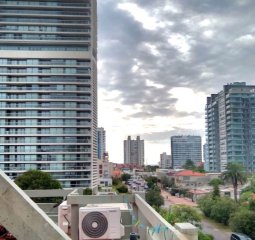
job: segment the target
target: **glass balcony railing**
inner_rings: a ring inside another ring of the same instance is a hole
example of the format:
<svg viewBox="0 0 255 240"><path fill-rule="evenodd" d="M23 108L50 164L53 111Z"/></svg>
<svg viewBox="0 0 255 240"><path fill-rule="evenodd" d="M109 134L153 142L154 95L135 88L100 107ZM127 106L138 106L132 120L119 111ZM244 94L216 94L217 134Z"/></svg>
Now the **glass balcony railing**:
<svg viewBox="0 0 255 240"><path fill-rule="evenodd" d="M11 73L18 74L16 73L33 74L71 74L90 74L90 70L89 68L85 69L81 68L55 68L57 69L47 68L42 69L34 68L14 68L0 67L0 74L3 73Z"/></svg>
<svg viewBox="0 0 255 240"><path fill-rule="evenodd" d="M0 135L45 135L49 136L53 135L74 135L87 134L91 134L91 132L89 131L62 131L64 132L53 131L47 132L49 131L35 131L35 132L20 130L16 130L18 131L0 131Z"/></svg>
<svg viewBox="0 0 255 240"><path fill-rule="evenodd" d="M68 146L67 148L55 146L47 146L47 148L30 149L26 148L26 149L21 146L18 147L20 148L5 148L4 150L5 154L7 152L11 154L13 152L17 153L17 152L25 154L30 154L34 152L69 152L89 152L92 150L89 148L72 148Z"/></svg>
<svg viewBox="0 0 255 240"><path fill-rule="evenodd" d="M0 22L19 22L17 23L24 22L40 23L61 24L75 24L75 25L79 24L84 25L84 24L88 25L91 24L91 21L86 19L81 20L77 19L73 20L72 19L68 20L64 20L59 18L60 19L56 18L31 18L33 17L28 18L24 16L19 16L21 17L13 16L15 17L11 17L1 18L0 16Z"/></svg>
<svg viewBox="0 0 255 240"><path fill-rule="evenodd" d="M54 111L50 113L36 113L32 114L29 112L19 112L9 113L5 113L1 115L0 116L7 117L33 117L37 118L44 117L51 117L51 118L55 117L59 117L64 118L62 117L74 118L79 117L90 118L92 117L91 114L82 113L76 114L58 114Z"/></svg>
<svg viewBox="0 0 255 240"><path fill-rule="evenodd" d="M70 32L75 32L88 33L90 32L90 28L86 28L82 27L78 28L64 27L59 27L41 26L23 26L25 25L19 26L10 25L6 25L4 26L0 26L0 31L8 32L18 32L21 34L22 32L26 32L28 34L27 32L31 32L30 34L34 32L41 32L45 34L50 33Z"/></svg>
<svg viewBox="0 0 255 240"><path fill-rule="evenodd" d="M84 87L78 88L80 87L76 88L77 87L72 88L67 86L67 87L60 88L56 86L48 87L43 87L45 86L40 87L36 87L18 86L0 86L0 91L4 91L2 90L9 91L23 90L26 91L61 91L77 91L86 92L84 91L90 92L91 90L91 88L82 88Z"/></svg>
<svg viewBox="0 0 255 240"><path fill-rule="evenodd" d="M54 95L56 96L52 95L36 96L5 96L1 96L0 94L0 99L8 101L9 99L18 100L23 100L40 99L62 99L66 100L69 99L86 100L91 100L91 97L83 96L70 96L62 95L63 96Z"/></svg>
<svg viewBox="0 0 255 240"><path fill-rule="evenodd" d="M91 80L89 79L82 79L70 78L66 78L63 76L60 77L62 78L51 78L53 77L48 78L46 77L40 78L34 77L36 78L24 77L11 77L1 78L0 76L0 83L9 82L33 82L37 83L50 82L60 82L77 83L87 83L85 84L91 83Z"/></svg>
<svg viewBox="0 0 255 240"><path fill-rule="evenodd" d="M44 6L55 7L59 6L70 7L75 7L82 8L86 7L87 8L92 6L88 3L82 2L82 1L79 3L71 3L73 2L67 3L60 2L54 1L56 2L46 1L17 1L1 0L0 3L0 4L5 5L23 6Z"/></svg>
<svg viewBox="0 0 255 240"><path fill-rule="evenodd" d="M90 37L81 36L67 37L66 36L50 35L49 36L43 35L38 36L38 35L31 36L17 35L13 36L7 35L1 35L0 38L0 40L4 39L4 40L8 39L13 40L37 40L54 41L68 41L66 40L79 41L83 42L86 41L86 42L90 41Z"/></svg>
<svg viewBox="0 0 255 240"><path fill-rule="evenodd" d="M80 139L76 140L70 139L72 140L66 139L57 139L41 140L29 140L22 138L24 139L12 140L8 140L2 139L1 138L0 143L8 143L13 144L18 143L16 144L23 143L29 144L46 143L89 143L90 145L91 141L92 140L82 140L84 139L78 140Z"/></svg>
<svg viewBox="0 0 255 240"><path fill-rule="evenodd" d="M89 167L85 167L87 166L82 167L74 166L61 166L57 167L51 166L43 166L37 165L37 163L33 163L36 164L36 169L40 170L63 171L70 171L75 172L75 170L82 171L89 171L92 169ZM28 163L26 164L16 164L19 165L25 165L23 166L10 166L6 165L4 169L4 170L9 171L21 171L27 169L28 165L27 167L26 165L34 164L32 163ZM0 163L1 165L1 161ZM55 164L54 162L53 164Z"/></svg>
<svg viewBox="0 0 255 240"><path fill-rule="evenodd" d="M26 15L31 14L35 14L39 16L44 15L54 15L63 16L67 15L82 16L86 17L90 16L90 12L82 11L68 11L44 10L27 10L19 9L18 12L15 8L15 10L9 9L4 9L4 11L1 7L0 13L9 14L7 13L12 14L12 13L16 15L17 14L21 14Z"/></svg>
<svg viewBox="0 0 255 240"><path fill-rule="evenodd" d="M3 127L10 126L23 126L32 127L36 127L41 126L39 127L45 126L49 127L54 126L60 126L58 125L64 126L68 126L72 127L79 126L89 126L92 124L90 123L56 123L58 122L54 123L51 122L47 123L43 123L31 124L23 122L16 122L10 123L12 122L8 122L3 124L0 123L0 127L5 126Z"/></svg>

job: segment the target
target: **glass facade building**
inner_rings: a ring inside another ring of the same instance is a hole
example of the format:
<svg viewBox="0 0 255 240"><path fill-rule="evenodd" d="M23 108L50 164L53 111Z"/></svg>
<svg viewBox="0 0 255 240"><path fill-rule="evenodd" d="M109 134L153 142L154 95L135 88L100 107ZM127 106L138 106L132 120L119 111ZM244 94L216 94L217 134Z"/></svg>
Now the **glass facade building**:
<svg viewBox="0 0 255 240"><path fill-rule="evenodd" d="M106 149L106 133L104 129L104 128L100 127L102 128L97 128L97 157L98 159L103 161L104 159L105 161Z"/></svg>
<svg viewBox="0 0 255 240"><path fill-rule="evenodd" d="M185 136L183 135L179 135L181 136L172 136L171 139L171 146L172 162L173 168L182 168L183 165L189 160L190 160L196 165L202 162L201 138L200 136L193 136L189 135Z"/></svg>
<svg viewBox="0 0 255 240"><path fill-rule="evenodd" d="M207 162L208 170L212 172L221 172L225 170L227 163L232 162L238 163L244 166L245 170L253 172L255 169L255 86L249 86L242 82L240 83L235 83L224 86L223 91L217 94L214 94L207 98L206 111L206 132L207 134L206 138L208 149L208 155Z"/></svg>
<svg viewBox="0 0 255 240"><path fill-rule="evenodd" d="M0 0L0 149L0 167L8 175L13 178L30 169L39 169L51 173L54 178L59 180L64 187L88 187L95 188L97 184L97 60L97 29L96 0L46 0L40 1L36 0L26 1Z"/></svg>

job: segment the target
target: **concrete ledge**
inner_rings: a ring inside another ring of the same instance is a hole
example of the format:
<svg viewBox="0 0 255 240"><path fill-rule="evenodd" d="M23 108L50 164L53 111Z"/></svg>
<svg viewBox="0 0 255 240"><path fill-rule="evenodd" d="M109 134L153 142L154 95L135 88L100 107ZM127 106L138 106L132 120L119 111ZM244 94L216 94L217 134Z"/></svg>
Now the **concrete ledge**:
<svg viewBox="0 0 255 240"><path fill-rule="evenodd" d="M190 223L177 223L174 225L177 230L182 233L188 237L188 239L193 240L197 240L198 238L198 228L193 225Z"/></svg>
<svg viewBox="0 0 255 240"><path fill-rule="evenodd" d="M37 205L9 178L0 170L0 222L19 240L36 240L71 240Z"/></svg>

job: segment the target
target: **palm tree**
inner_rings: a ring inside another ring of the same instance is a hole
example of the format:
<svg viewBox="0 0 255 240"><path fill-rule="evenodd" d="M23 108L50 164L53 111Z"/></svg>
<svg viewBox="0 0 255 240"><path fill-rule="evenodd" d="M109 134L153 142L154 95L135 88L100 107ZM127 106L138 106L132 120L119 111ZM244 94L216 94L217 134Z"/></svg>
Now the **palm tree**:
<svg viewBox="0 0 255 240"><path fill-rule="evenodd" d="M221 177L223 181L231 181L232 185L233 185L234 192L234 196L236 203L237 201L237 195L238 183L242 183L241 184L245 183L247 178L246 179L246 174L244 170L242 165L235 163L228 163L226 167L226 171L221 174Z"/></svg>

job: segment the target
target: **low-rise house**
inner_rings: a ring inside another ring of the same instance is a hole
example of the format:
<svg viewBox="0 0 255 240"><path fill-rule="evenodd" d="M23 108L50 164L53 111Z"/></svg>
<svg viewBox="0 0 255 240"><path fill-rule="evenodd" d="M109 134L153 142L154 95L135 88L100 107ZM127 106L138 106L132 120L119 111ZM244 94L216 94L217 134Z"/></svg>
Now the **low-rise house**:
<svg viewBox="0 0 255 240"><path fill-rule="evenodd" d="M188 193L193 202L196 202L199 198L204 196L209 193L211 192L208 190L196 189L192 189L188 191Z"/></svg>
<svg viewBox="0 0 255 240"><path fill-rule="evenodd" d="M176 186L179 186L187 188L194 188L204 186L209 184L210 178L204 173L197 172L190 170L184 170L173 174L172 177L174 177Z"/></svg>

